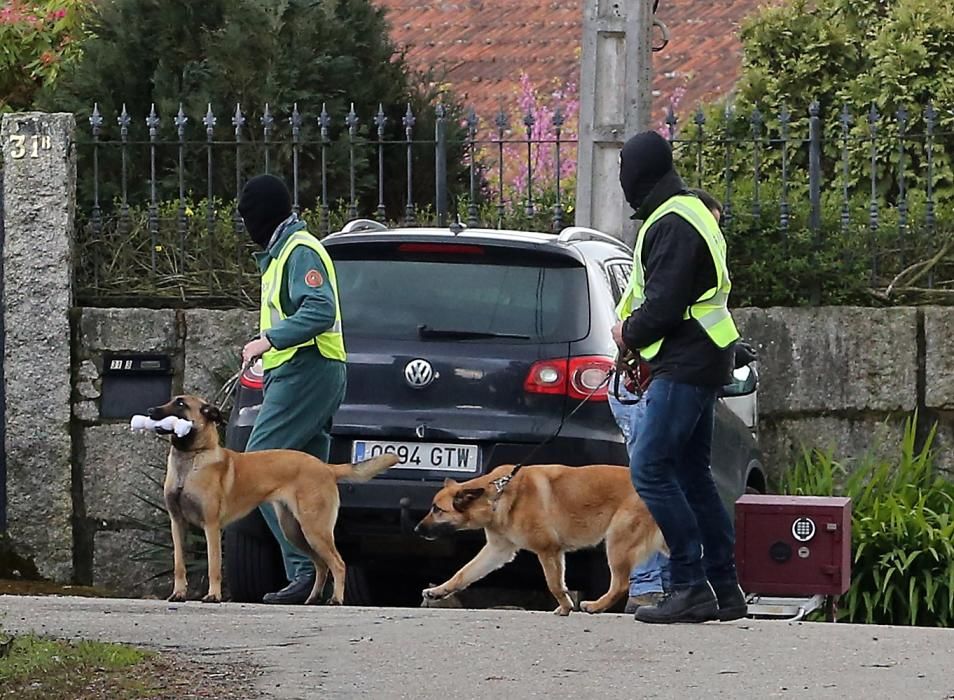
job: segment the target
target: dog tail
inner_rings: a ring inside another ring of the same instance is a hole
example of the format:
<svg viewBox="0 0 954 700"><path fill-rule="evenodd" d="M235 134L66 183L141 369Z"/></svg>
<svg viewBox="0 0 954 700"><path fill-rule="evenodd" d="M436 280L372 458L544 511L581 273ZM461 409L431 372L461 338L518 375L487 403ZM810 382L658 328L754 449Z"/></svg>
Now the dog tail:
<svg viewBox="0 0 954 700"><path fill-rule="evenodd" d="M337 481L346 480L358 482L367 481L398 463L398 457L393 454L384 454L352 464L332 465Z"/></svg>

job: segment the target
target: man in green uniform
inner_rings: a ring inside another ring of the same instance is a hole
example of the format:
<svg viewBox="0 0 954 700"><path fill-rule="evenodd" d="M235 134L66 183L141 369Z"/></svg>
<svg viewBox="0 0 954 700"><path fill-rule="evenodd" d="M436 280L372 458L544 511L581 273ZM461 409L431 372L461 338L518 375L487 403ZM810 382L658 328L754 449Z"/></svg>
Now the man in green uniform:
<svg viewBox="0 0 954 700"><path fill-rule="evenodd" d="M306 230L305 223L293 214L289 191L283 181L268 174L249 179L237 205L251 239L264 250L254 255L262 273L260 337L248 343L242 351L243 364L261 356L265 373L263 403L246 448L248 452L269 449L291 449L305 452L327 461L329 457L331 421L343 398L346 385L345 349L343 341L335 271L331 260L321 243ZM264 603L300 604L306 600L314 584L315 572L311 560L283 537L273 506L265 503L260 509L270 529L280 545L289 584L282 590L264 595Z"/></svg>

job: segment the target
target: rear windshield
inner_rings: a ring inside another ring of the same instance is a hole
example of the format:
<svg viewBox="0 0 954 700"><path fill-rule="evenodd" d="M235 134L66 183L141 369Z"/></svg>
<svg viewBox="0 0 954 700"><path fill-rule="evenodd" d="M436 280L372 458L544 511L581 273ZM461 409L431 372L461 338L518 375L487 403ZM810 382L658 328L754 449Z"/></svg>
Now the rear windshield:
<svg viewBox="0 0 954 700"><path fill-rule="evenodd" d="M416 339L421 337L421 325L435 333L488 334L485 338L460 338L469 342L570 342L585 337L589 324L589 302L585 268L573 259L553 256L524 259L522 251L486 251L477 255L405 254L388 245L387 251L363 249L364 257L353 250L333 250L345 334L397 339Z"/></svg>

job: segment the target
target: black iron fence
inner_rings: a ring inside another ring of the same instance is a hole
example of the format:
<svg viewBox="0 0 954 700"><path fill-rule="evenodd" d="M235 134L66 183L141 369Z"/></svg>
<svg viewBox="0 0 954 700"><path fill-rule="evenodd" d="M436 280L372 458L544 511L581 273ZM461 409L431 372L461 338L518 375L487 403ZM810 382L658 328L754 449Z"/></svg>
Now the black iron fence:
<svg viewBox="0 0 954 700"><path fill-rule="evenodd" d="M468 225L558 230L571 221L572 167L575 163L575 136L565 134L565 114L559 107L542 126L532 110L517 116L500 111L487 126L473 113L438 106L429 115L414 114L409 106L388 112L382 107L365 119L354 112L333 116L323 108L309 116L295 104L287 115L277 115L267 106L254 121L238 105L225 120L216 115L211 107L195 121L181 110L165 119L154 111L136 120L124 110L108 120L95 105L89 116L90 131L79 143L80 170L76 286L80 304L167 304L173 296L182 304L234 305L255 300L256 276L242 224L234 204L247 177L260 172L281 174L290 185L295 209L320 237L359 215L398 225L431 224L445 227L455 217Z"/></svg>
<svg viewBox="0 0 954 700"><path fill-rule="evenodd" d="M757 304L882 303L945 302L954 295L954 261L948 259L954 228L950 204L954 191L951 155L954 148L954 112L929 105L884 111L873 105L855 111L846 105L824 107L816 102L802 112L753 110L742 114L729 108L721 114L696 112L685 126L670 110L662 130L673 144L682 174L693 184L706 188L723 200L723 225L730 247L738 301Z"/></svg>
<svg viewBox="0 0 954 700"><path fill-rule="evenodd" d="M485 120L461 109L440 106L424 115L408 108L379 108L376 114L328 114L324 107L310 114L296 105L285 115L268 108L252 118L238 105L223 118L210 107L204 115L102 115L96 107L88 117L90 130L80 143L80 199L76 275L77 297L82 304L254 304L257 276L234 202L246 178L260 171L284 175L292 190L295 208L321 236L352 218L371 217L397 225L426 224L445 226L458 217L466 225L553 231L573 222L576 144L574 110L505 110ZM703 187L723 201L723 225L731 250L737 304L944 302L954 296L954 267L947 255L954 235L952 153L954 145L954 113L927 105L883 114L874 105L858 111L813 104L802 111L698 112L684 120L671 112L660 129L673 143L679 170L690 184ZM616 180L598 185L618 188Z"/></svg>

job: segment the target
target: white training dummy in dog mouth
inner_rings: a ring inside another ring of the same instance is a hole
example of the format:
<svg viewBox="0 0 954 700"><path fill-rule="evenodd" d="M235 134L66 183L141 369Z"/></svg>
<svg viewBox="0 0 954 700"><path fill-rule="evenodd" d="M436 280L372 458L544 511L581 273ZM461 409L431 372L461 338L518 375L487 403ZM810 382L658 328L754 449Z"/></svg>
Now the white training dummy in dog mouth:
<svg viewBox="0 0 954 700"><path fill-rule="evenodd" d="M136 415L132 417L130 424L131 430L137 432L153 432L161 435L170 434L175 434L177 437L182 438L189 434L193 427L192 421L172 416L168 416L158 421L156 421L144 415Z"/></svg>

